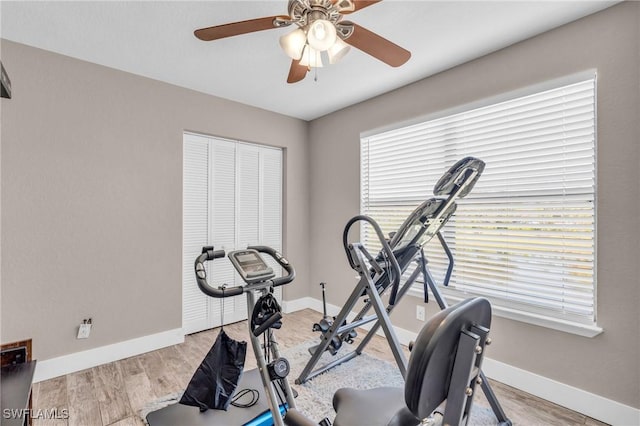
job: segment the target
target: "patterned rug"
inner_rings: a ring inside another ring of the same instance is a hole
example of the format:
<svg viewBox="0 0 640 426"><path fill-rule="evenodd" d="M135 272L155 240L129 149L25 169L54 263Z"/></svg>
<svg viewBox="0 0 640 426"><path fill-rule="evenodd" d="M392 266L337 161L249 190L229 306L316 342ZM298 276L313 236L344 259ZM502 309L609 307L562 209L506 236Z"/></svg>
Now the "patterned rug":
<svg viewBox="0 0 640 426"><path fill-rule="evenodd" d="M335 414L332 404L333 395L338 389L348 387L358 389L369 389L383 386L398 387L404 387L404 381L396 365L364 353L346 362L337 366L301 385L292 384L292 388L299 392L296 400L297 408L308 417L318 421L325 417L333 421ZM307 348L318 343L314 341L293 348L283 353L289 361L291 366L290 384L294 382L310 358ZM498 423L492 411L486 408L473 405L468 425L494 425ZM329 352L325 352L316 366L320 366L335 359ZM345 344L344 353L351 351L354 347ZM432 424L437 424L441 417L437 416ZM336 357L341 355L343 351L340 351Z"/></svg>
<svg viewBox="0 0 640 426"><path fill-rule="evenodd" d="M332 406L333 395L339 388L348 387L359 389L366 389L384 386L404 387L404 382L396 365L376 358L365 353L324 373L301 385L293 384L310 358L308 348L318 342L314 340L283 351L283 356L289 360L291 372L288 378L292 387L298 394L296 401L297 408L309 418L318 421L327 416L332 422L336 414ZM497 420L490 409L474 405L470 416L469 425L485 426L497 424ZM139 414L146 424L146 417L149 413L177 402L181 398L181 393L164 396L146 407ZM322 365L336 358L325 352L317 365ZM345 345L345 352L352 349L350 345ZM438 416L431 424L438 424Z"/></svg>

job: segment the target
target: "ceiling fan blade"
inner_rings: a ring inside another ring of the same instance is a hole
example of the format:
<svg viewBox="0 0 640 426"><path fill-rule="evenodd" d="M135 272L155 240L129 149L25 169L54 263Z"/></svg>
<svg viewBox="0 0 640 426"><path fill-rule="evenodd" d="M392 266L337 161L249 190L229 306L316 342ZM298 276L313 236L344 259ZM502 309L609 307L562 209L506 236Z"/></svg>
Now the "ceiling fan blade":
<svg viewBox="0 0 640 426"><path fill-rule="evenodd" d="M205 41L210 41L233 36L270 29L282 27L290 24L290 18L287 16L273 16L248 20L232 23L198 29L194 31L194 35L199 39Z"/></svg>
<svg viewBox="0 0 640 426"><path fill-rule="evenodd" d="M290 69L287 80L287 83L295 83L300 81L304 79L308 71L309 70L307 66L300 65L300 60L292 60Z"/></svg>
<svg viewBox="0 0 640 426"><path fill-rule="evenodd" d="M381 0L334 0L334 4L338 6L340 13L345 14L350 14L364 8L380 2Z"/></svg>
<svg viewBox="0 0 640 426"><path fill-rule="evenodd" d="M402 65L410 59L411 53L405 49L369 30L354 23L344 21L345 24L353 25L353 31L351 35L343 41L393 67L397 67Z"/></svg>

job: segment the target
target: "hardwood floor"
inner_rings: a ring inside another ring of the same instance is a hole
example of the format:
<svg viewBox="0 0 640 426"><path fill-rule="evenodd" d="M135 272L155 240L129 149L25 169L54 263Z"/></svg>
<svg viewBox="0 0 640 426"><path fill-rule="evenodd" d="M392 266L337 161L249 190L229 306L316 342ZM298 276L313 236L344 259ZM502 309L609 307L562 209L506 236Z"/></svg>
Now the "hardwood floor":
<svg viewBox="0 0 640 426"><path fill-rule="evenodd" d="M217 335L217 329L186 336L184 343L35 384L33 390L33 411L57 409L60 413L64 409L68 410L68 419L34 419L33 426L144 426L143 422L137 414L145 405L163 396L183 390ZM516 425L581 425L596 426L604 424L595 420L497 382L492 382L493 389L508 416ZM295 346L317 336L311 329L313 323L319 319L319 314L311 309L285 315L283 328L275 333L282 350ZM394 362L385 340L381 337L375 336L365 351L373 356ZM248 340L246 322L225 326L226 333L237 340ZM255 361L249 349L245 369L255 368ZM489 406L481 392L477 392L477 404Z"/></svg>

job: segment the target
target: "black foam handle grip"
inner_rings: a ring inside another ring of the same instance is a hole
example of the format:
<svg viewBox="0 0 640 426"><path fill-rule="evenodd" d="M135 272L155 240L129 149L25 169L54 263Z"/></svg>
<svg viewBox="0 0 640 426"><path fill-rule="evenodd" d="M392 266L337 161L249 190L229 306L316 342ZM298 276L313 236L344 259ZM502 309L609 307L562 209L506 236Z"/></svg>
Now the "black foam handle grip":
<svg viewBox="0 0 640 426"><path fill-rule="evenodd" d="M280 312L276 312L276 313L272 315L264 322L259 326L253 330L254 337L258 337L274 324L282 319L282 315Z"/></svg>
<svg viewBox="0 0 640 426"><path fill-rule="evenodd" d="M224 250L214 250L212 246L207 247L203 247L202 254L196 258L194 266L196 278L196 281L201 291L207 295L214 298L223 298L236 296L242 294L244 290L243 286L238 286L226 288L215 288L209 285L206 278L206 274L204 268L204 262L225 256Z"/></svg>
<svg viewBox="0 0 640 426"><path fill-rule="evenodd" d="M223 250L214 250L214 246L206 246L202 248L202 252L203 254L207 253L207 257L206 260L210 261L219 258L225 257L225 251Z"/></svg>

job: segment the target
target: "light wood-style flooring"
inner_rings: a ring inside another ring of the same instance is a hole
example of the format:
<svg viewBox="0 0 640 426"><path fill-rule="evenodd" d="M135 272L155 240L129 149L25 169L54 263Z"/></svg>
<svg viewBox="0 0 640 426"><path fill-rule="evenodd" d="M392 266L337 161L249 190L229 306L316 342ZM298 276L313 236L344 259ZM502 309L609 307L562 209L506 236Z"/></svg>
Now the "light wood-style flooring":
<svg viewBox="0 0 640 426"><path fill-rule="evenodd" d="M35 384L33 388L33 410L67 409L69 414L68 419L49 420L35 418L33 426L144 426L137 414L145 405L163 396L183 390L200 362L211 346L217 334L217 329L186 336L184 343ZM493 389L508 416L517 425L581 425L596 426L602 423L500 383L492 382ZM283 328L275 332L282 351L319 336L311 331L312 324L320 319L320 315L311 309L285 315ZM375 336L365 350L370 355L393 362L392 353L383 337ZM224 327L226 332L235 339L248 341L246 321ZM255 367L253 353L249 347L245 366L247 370ZM476 404L488 406L481 392L477 392Z"/></svg>

